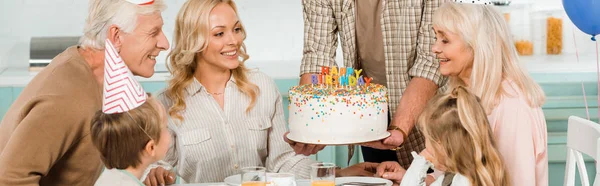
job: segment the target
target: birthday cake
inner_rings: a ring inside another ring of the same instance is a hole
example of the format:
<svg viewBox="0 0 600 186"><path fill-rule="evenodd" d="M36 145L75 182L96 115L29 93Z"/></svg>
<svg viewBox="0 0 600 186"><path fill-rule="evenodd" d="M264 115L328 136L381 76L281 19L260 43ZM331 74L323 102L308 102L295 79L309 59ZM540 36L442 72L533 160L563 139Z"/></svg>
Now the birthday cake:
<svg viewBox="0 0 600 186"><path fill-rule="evenodd" d="M311 144L323 144L330 145L353 144L378 140L390 136L387 131L388 115L388 106L386 88L382 85L371 83L372 78L364 77L360 74L363 70L355 70L350 67L331 67L322 67L321 73L312 76L312 83L293 87L289 91L289 125L290 133L287 138L296 141Z"/></svg>

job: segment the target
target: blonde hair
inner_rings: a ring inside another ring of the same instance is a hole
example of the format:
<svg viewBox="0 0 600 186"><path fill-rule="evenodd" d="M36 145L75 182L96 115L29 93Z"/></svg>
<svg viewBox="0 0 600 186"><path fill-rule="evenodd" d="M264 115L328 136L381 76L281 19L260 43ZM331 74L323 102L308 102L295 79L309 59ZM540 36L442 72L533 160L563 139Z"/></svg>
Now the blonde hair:
<svg viewBox="0 0 600 186"><path fill-rule="evenodd" d="M540 107L545 101L545 96L543 91L539 85L532 79L524 69L520 67L518 56L505 19L492 6L468 4L461 4L453 2L448 2L439 7L434 14L433 19L433 24L440 28L459 35L471 50L474 58L469 88L476 95L480 97L484 108L488 114L498 105L502 95L507 93L501 85L503 80L512 80L526 97L530 107ZM450 88L463 84L461 80L455 77L450 77Z"/></svg>
<svg viewBox="0 0 600 186"><path fill-rule="evenodd" d="M209 30L209 18L211 10L220 3L225 3L232 7L237 15L237 9L235 3L230 0L188 0L182 7L178 14L176 19L173 43L173 48L169 54L169 65L166 66L173 76L169 83L164 95L174 104L168 109L169 115L181 121L184 119L179 112L187 108L184 99L187 94L185 90L193 81L195 69L197 68L198 58L198 54L205 50L208 46ZM242 58L238 67L232 70L232 74L241 92L250 97L251 101L245 112L248 112L254 107L258 91L258 87L249 81L247 77L248 69L244 66L244 62L250 57L247 55L245 45L242 40L239 56ZM240 20L240 26L242 29L243 39L246 39L246 33Z"/></svg>
<svg viewBox="0 0 600 186"><path fill-rule="evenodd" d="M145 15L163 11L166 7L165 3L161 0L154 0L153 4L145 5L137 5L124 0L91 0L89 3L88 14L84 28L83 36L81 37L79 42L81 46L85 48L90 47L96 49L103 49L107 36L107 32L111 25L115 25L125 32L128 33L132 32L135 28L137 24L137 15Z"/></svg>
<svg viewBox="0 0 600 186"><path fill-rule="evenodd" d="M94 146L99 150L102 160L107 168L125 169L129 167L135 168L142 163L140 155L144 150L148 142L153 139L156 144L160 141L161 125L162 121L157 107L161 105L156 100L149 96L147 101L138 107L127 112L111 114L106 114L101 111L97 111L91 122L91 136Z"/></svg>
<svg viewBox="0 0 600 186"><path fill-rule="evenodd" d="M496 148L494 137L488 121L487 115L481 106L477 97L469 92L466 88L459 86L451 90L450 94L439 94L430 100L426 108L420 116L418 122L417 129L421 131L426 139L433 147L432 151L435 157L442 161L438 161L447 169L446 172L454 173L458 173L468 178L473 185L486 186L510 186L508 171L506 171L499 152Z"/></svg>

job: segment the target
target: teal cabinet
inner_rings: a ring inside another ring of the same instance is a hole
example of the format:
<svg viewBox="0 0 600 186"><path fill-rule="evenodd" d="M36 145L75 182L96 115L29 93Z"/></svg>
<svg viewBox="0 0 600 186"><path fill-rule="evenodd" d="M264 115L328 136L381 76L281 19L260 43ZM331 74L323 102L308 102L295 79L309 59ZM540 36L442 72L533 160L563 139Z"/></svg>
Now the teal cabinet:
<svg viewBox="0 0 600 186"><path fill-rule="evenodd" d="M13 95L13 88L11 87L0 87L0 120L1 120L14 100Z"/></svg>
<svg viewBox="0 0 600 186"><path fill-rule="evenodd" d="M547 123L548 135L549 182L551 186L558 186L563 184L566 155L566 140L567 120L568 116L574 115L587 118L586 107L586 102L588 103L590 119L594 121L598 121L598 92L595 73L557 73L555 74L533 74L534 79L541 85L547 96L547 100L543 107ZM331 162L343 167L348 166L347 151L347 146L329 146L310 158L324 162ZM0 119L2 118L10 106L22 91L24 87L0 87ZM287 93L289 88L298 84L298 78L293 79L277 79L275 81L282 96L285 117L288 118L287 110L289 103ZM149 82L140 82L147 92L156 93L166 87L167 82ZM593 181L595 172L593 159L589 157L585 157L587 169L590 176L590 181ZM360 152L360 148L356 148L354 156L350 163L351 165L362 161L362 157ZM585 88L585 101L582 87L582 82ZM581 182L577 176L577 186Z"/></svg>

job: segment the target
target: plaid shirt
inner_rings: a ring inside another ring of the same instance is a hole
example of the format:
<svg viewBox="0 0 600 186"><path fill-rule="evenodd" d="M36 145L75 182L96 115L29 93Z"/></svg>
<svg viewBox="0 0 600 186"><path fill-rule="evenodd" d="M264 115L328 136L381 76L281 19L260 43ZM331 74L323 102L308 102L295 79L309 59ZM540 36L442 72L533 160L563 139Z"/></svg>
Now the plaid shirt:
<svg viewBox="0 0 600 186"><path fill-rule="evenodd" d="M390 114L393 116L403 94L412 77L419 77L429 79L442 88L446 81L439 71L439 62L431 51L431 46L434 42L435 34L432 29L432 18L434 10L442 4L445 0L382 0L382 13L380 22L382 26L387 81L390 110ZM303 56L300 73L320 73L320 66L336 66L335 59L338 35L341 41L345 66L351 66L356 67L357 61L355 18L355 0L303 0L304 22L304 43ZM412 130L401 149L397 151L400 164L404 167L408 167L412 160L411 151L419 152L425 148L423 136L416 130Z"/></svg>

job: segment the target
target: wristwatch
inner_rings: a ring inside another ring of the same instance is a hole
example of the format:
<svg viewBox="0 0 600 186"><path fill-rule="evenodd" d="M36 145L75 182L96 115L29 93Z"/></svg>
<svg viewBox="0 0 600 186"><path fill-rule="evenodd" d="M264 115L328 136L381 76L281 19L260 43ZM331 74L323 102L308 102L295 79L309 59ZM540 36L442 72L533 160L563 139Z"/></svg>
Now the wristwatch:
<svg viewBox="0 0 600 186"><path fill-rule="evenodd" d="M388 128L388 130L395 130L400 131L403 137L403 140L406 141L408 137L407 133L403 130L397 126L393 125L390 125ZM390 150L396 151L400 149L402 149L403 145L399 145L401 146L391 149Z"/></svg>

